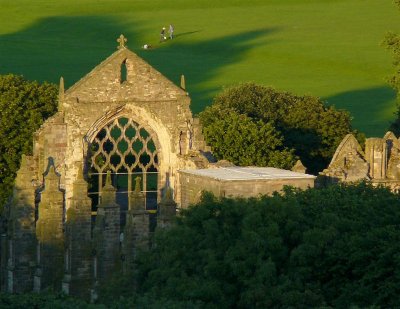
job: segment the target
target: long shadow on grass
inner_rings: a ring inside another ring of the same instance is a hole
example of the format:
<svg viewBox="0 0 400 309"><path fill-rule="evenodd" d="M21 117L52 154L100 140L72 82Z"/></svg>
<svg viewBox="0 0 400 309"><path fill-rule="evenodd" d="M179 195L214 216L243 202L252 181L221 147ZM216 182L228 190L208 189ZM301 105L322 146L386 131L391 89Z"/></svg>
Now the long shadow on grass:
<svg viewBox="0 0 400 309"><path fill-rule="evenodd" d="M67 88L85 75L94 67L115 51L118 44L116 40L121 33L133 40L138 35L127 31L127 27L120 21L113 18L97 16L80 16L78 17L53 17L40 20L28 28L16 33L0 36L0 74L12 73L23 75L27 78L41 81L45 80L57 83L60 76L64 76ZM130 29L136 28L129 24ZM128 42L134 44L138 42Z"/></svg>
<svg viewBox="0 0 400 309"><path fill-rule="evenodd" d="M0 36L0 74L12 73L21 74L29 79L44 80L57 83L62 75L68 88L116 50L117 43L116 39L122 32L128 39L128 47L146 60L153 66L178 85L181 73L185 74L187 82L187 89L190 93L192 98L192 109L195 114L211 103L211 96L217 89L203 86L223 68L242 59L255 44L269 44L269 34L279 30L275 28L260 29L209 40L193 43L187 40L203 29L189 29L185 32L177 32L175 39L162 43L149 50L144 50L140 48L146 42L139 42L138 38L141 31L139 25L125 24L119 19L102 16L84 16L70 17L53 17L40 20L28 28L16 33ZM135 32L127 30L135 28Z"/></svg>
<svg viewBox="0 0 400 309"><path fill-rule="evenodd" d="M270 44L269 35L279 30L276 28L268 28L266 29L260 29L209 40L193 43L186 42L179 39L179 33L176 39L170 40L157 46L153 50L145 51L138 51L139 55L145 59L151 64L175 83L179 83L180 74L184 74L186 78L186 85L192 99L192 110L195 114L211 103L211 96L217 89L206 87L202 85L217 74L222 69L246 57L248 52L253 48L255 44ZM193 34L202 30L197 30L189 33Z"/></svg>
<svg viewBox="0 0 400 309"><path fill-rule="evenodd" d="M329 97L323 99L327 101L329 105L334 105L336 108L348 110L351 114L353 118L353 127L366 134L368 137L373 136L381 136L385 133L389 126L389 122L395 118L393 117L388 117L387 110L394 110L396 95L394 90L389 87L382 86L380 87L376 87L364 89L359 89L342 93Z"/></svg>
<svg viewBox="0 0 400 309"><path fill-rule="evenodd" d="M194 34L199 32L202 30L195 30L197 31L192 31L181 33L176 34L174 37L175 39L180 37Z"/></svg>

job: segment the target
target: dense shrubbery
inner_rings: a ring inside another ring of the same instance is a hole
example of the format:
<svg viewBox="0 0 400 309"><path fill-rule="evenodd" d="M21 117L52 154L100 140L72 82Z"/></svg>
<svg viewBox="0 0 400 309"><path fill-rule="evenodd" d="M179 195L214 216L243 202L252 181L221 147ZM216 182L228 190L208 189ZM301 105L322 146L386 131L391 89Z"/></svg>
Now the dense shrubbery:
<svg viewBox="0 0 400 309"><path fill-rule="evenodd" d="M117 275L113 280L107 281L100 291L101 296L99 303L111 308L319 308L379 307L394 308L400 303L400 199L398 194L394 194L385 188L377 188L363 183L358 185L339 185L326 188L303 191L288 189L285 195L247 199L217 199L207 193L199 204L181 212L176 223L170 229L158 231L151 251L140 253L135 275L126 276ZM39 296L2 296L0 298L0 307L9 308L13 304L18 304L17 308L51 308L81 308L89 305L68 299L61 305L63 299L56 296L43 297Z"/></svg>
<svg viewBox="0 0 400 309"><path fill-rule="evenodd" d="M316 173L326 167L340 142L346 134L353 132L351 128L351 119L348 112L337 110L333 107L327 107L320 99L310 96L298 96L285 92L279 92L274 89L250 83L227 89L215 97L213 105L207 108L199 115L203 126L203 132L206 140L213 149L214 155L219 159L227 159L238 165L245 165L272 166L284 168L292 168L297 155L310 172Z"/></svg>
<svg viewBox="0 0 400 309"><path fill-rule="evenodd" d="M11 75L0 75L0 180L0 213L5 201L10 194L15 175L19 167L21 156L23 154L31 154L32 150L32 135L48 117L55 113L57 106L57 86L47 83L40 84L36 82L28 81L21 76Z"/></svg>
<svg viewBox="0 0 400 309"><path fill-rule="evenodd" d="M73 308L77 309L84 308L101 308L98 306L90 305L81 300L72 298L61 294L46 294L48 293L40 294L34 293L20 294L16 294L0 293L0 308L28 309L32 308L49 309Z"/></svg>
<svg viewBox="0 0 400 309"><path fill-rule="evenodd" d="M107 300L112 301L111 295L121 295L129 298L135 290L136 302L152 300L152 306L157 308L165 299L173 306L185 308L235 308L275 308L286 307L305 308L327 306L347 308L353 306L366 307L370 306L395 307L400 303L400 225L400 200L398 194L394 194L383 188L374 188L366 184L334 186L323 189L312 189L305 191L288 190L284 196L278 195L256 199L218 199L206 194L198 205L182 212L175 226L169 230L158 233L154 248L140 257L136 282L129 278L119 278L120 284L107 285ZM124 289L117 288L122 284Z"/></svg>

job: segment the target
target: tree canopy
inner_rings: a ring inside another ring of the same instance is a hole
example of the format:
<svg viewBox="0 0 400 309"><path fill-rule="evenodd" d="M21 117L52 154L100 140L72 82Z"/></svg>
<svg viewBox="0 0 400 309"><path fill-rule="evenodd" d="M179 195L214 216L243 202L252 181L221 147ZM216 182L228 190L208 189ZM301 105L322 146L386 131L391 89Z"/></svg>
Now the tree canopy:
<svg viewBox="0 0 400 309"><path fill-rule="evenodd" d="M170 228L157 230L150 250L139 252L134 274L123 275L118 273L99 290L99 305L89 305L80 301L55 295L18 295L0 294L0 307L9 308L21 307L66 308L74 307L81 308L196 308L396 308L400 302L400 225L400 195L382 187L375 188L365 182L354 185L333 185L327 188L302 190L287 188L284 194L247 199L216 198L210 194L204 194L200 203L180 212L174 224Z"/></svg>
<svg viewBox="0 0 400 309"><path fill-rule="evenodd" d="M382 187L376 188L363 183L358 185L339 185L326 188L301 191L288 189L285 195L248 199L217 199L210 195L205 195L199 204L182 212L175 226L166 231L159 232L152 250L142 255L138 267L138 294L164 299L190 302L208 308L276 308L289 307L304 308L329 306L336 307L394 307L400 302L400 287L397 283L400 278L400 196Z"/></svg>
<svg viewBox="0 0 400 309"><path fill-rule="evenodd" d="M310 171L315 173L326 167L340 142L347 133L354 133L351 127L351 118L348 112L335 109L331 106L327 106L318 98L306 95L301 97L287 92L280 92L272 88L250 83L246 83L225 90L215 97L213 104L200 113L204 136L218 159L227 159L238 165L247 165L272 166L286 168L292 167L297 156ZM246 158L245 162L239 158Z"/></svg>
<svg viewBox="0 0 400 309"><path fill-rule="evenodd" d="M52 294L48 292L41 293L12 294L8 293L0 293L0 308L7 309L5 308L22 309L36 308L47 309L66 309L70 308L83 309L106 308L103 306L99 306L88 304L82 300L74 298L61 294Z"/></svg>
<svg viewBox="0 0 400 309"><path fill-rule="evenodd" d="M280 132L276 130L270 122L265 122L261 120L255 120L245 114L240 114L232 108L219 109L213 108L208 110L201 116L206 122L207 113L212 119L207 118L207 124L204 128L204 133L209 144L213 146L213 153L220 159L226 159L236 164L244 166L249 165L254 165L265 166L270 165L278 167L287 168L292 167L296 158L293 151L283 146L283 138Z"/></svg>
<svg viewBox="0 0 400 309"><path fill-rule="evenodd" d="M396 91L399 98L400 94L400 35L397 33L389 32L386 36L384 41L384 45L392 52L393 56L393 63L395 70L393 74L389 79L389 83ZM389 129L397 135L400 135L400 104L397 104L396 118L392 124L391 124ZM400 9L400 0L396 0L395 3Z"/></svg>
<svg viewBox="0 0 400 309"><path fill-rule="evenodd" d="M11 191L16 172L18 170L22 154L32 154L32 135L46 119L55 113L57 109L57 86L49 83L40 84L35 81L29 81L20 76L10 74L8 75L0 75L0 177L0 211Z"/></svg>

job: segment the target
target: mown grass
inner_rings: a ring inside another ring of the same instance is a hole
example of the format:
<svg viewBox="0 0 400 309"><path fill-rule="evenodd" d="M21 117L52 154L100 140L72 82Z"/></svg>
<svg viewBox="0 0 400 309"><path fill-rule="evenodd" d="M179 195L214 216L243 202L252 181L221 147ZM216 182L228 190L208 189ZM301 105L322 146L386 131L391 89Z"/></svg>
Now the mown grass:
<svg viewBox="0 0 400 309"><path fill-rule="evenodd" d="M300 94L305 93L318 96L339 108L348 109L352 114L354 127L364 132L369 136L382 136L394 116L395 104L395 94L384 80L393 70L391 66L391 55L380 45L386 32L400 30L400 13L390 0L173 0L68 0L0 0L0 75L8 72L22 74L30 79L57 81L63 75L69 87L115 50L117 44L115 40L122 33L129 38L128 46L173 81L179 83L180 74L185 73L187 88L192 98L192 109L195 114L211 103L213 96L225 86L247 81L251 81ZM162 44L158 43L160 28L173 22L176 30L176 39ZM140 49L146 43L153 45L154 49L147 51Z"/></svg>

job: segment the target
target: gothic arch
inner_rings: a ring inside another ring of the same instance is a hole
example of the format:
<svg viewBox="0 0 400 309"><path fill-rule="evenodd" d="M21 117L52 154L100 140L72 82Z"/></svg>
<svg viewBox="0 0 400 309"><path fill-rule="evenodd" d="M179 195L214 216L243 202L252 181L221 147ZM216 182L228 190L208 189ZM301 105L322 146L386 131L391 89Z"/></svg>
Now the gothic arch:
<svg viewBox="0 0 400 309"><path fill-rule="evenodd" d="M89 194L92 200L92 210L96 211L107 171L111 170L114 186L117 190L117 202L121 207L121 221L124 225L124 214L129 206L129 194L133 191L136 177L141 177L142 190L146 197L146 206L148 210L156 209L157 203L160 199L160 190L165 184L166 180L163 175L166 169L165 165L165 148L170 149L169 138L160 142L159 134L164 135L168 133L163 127L154 129L151 123L158 120L153 119L147 120L144 113L135 108L135 113L123 106L113 111L108 112L94 123L85 136L86 146L86 163L88 174L88 180L90 185Z"/></svg>
<svg viewBox="0 0 400 309"><path fill-rule="evenodd" d="M97 133L106 125L118 118L124 117L130 119L143 127L154 137L154 141L159 152L159 160L164 165L169 163L172 150L170 142L171 140L171 135L163 124L161 120L152 115L144 109L136 106L132 108L126 105L124 105L107 112L91 125L84 138L85 143L84 156L86 156L88 151L87 147L94 139Z"/></svg>

